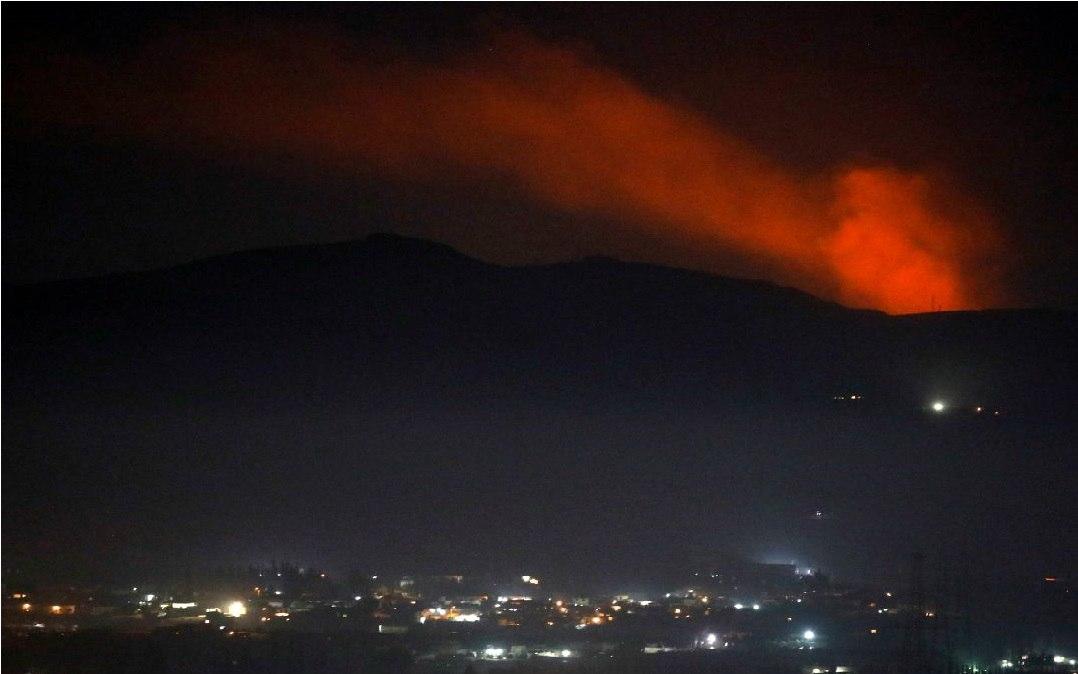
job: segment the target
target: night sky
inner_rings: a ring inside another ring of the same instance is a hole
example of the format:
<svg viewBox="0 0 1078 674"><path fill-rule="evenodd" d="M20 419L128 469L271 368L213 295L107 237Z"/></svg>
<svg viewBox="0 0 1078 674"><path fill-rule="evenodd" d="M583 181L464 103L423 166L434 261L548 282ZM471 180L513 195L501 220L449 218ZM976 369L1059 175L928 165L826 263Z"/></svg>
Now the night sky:
<svg viewBox="0 0 1078 674"><path fill-rule="evenodd" d="M536 262L599 254L776 281L851 305L900 313L961 308L1074 305L1074 52L1058 9L993 6L610 7L571 5L135 7L8 7L4 46L5 281L42 280L157 267L213 254L270 245L348 240L382 229L440 240L492 262Z"/></svg>
<svg viewBox="0 0 1078 674"><path fill-rule="evenodd" d="M4 487L5 570L98 574L274 559L377 572L535 571L572 579L637 579L685 568L699 549L823 567L850 578L900 577L915 548L978 571L978 578L1032 579L1073 571L1077 356L1073 33L1061 9L994 5L39 5L4 5L3 75ZM855 392L865 405L835 404Z"/></svg>

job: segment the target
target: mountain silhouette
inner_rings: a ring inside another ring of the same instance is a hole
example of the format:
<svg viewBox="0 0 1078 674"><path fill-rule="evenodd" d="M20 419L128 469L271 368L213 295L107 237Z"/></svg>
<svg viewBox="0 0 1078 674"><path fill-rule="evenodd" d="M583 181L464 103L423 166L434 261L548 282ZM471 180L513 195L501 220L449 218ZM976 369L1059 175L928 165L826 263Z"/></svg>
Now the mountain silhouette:
<svg viewBox="0 0 1078 674"><path fill-rule="evenodd" d="M120 564L132 569L223 559L291 559L406 570L541 569L567 577L629 576L628 569L678 569L693 546L725 547L758 558L794 558L851 574L891 573L912 545L945 546L957 555L997 545L1004 573L1039 574L1066 559L1022 559L1017 541L1034 536L1075 543L1078 514L1062 477L1073 467L1076 314L1046 309L894 315L848 308L773 284L598 257L556 264L508 267L485 263L433 242L377 233L361 241L239 252L154 271L5 288L4 471L5 544L13 561L47 558L56 570ZM820 507L830 514L820 522L806 516Z"/></svg>

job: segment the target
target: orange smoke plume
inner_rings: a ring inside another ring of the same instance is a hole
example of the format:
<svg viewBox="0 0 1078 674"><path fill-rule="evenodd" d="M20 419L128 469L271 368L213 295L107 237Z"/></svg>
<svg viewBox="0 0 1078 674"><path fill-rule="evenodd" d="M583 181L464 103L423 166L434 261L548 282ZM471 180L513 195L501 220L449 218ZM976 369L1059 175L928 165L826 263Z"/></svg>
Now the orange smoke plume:
<svg viewBox="0 0 1078 674"><path fill-rule="evenodd" d="M345 170L361 168L408 179L437 180L448 174L472 179L507 178L535 198L570 212L602 215L698 242L700 246L764 260L777 271L775 279L850 305L897 313L986 307L1001 299L982 265L997 243L995 226L965 199L926 176L878 166L847 168L825 176L801 176L775 163L690 110L652 96L624 77L573 52L517 34L503 35L475 54L441 63L372 58L346 39L313 32L284 35L270 31L271 38L237 40L235 35L189 36L155 48L133 64L69 64L63 82L54 87L64 98L52 101L55 120L176 142L291 156Z"/></svg>

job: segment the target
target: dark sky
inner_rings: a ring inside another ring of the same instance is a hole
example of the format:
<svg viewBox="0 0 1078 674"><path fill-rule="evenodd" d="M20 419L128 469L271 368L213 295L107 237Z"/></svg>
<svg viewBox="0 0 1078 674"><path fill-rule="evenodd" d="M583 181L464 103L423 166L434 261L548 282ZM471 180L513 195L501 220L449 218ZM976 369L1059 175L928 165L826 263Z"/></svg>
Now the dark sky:
<svg viewBox="0 0 1078 674"><path fill-rule="evenodd" d="M384 229L443 240L491 261L512 262L566 259L596 253L773 280L849 304L902 312L944 308L1075 304L1073 53L1061 10L1013 6L685 5L343 5L8 6L4 26L4 279L28 281L155 267L221 252L288 243L346 240Z"/></svg>

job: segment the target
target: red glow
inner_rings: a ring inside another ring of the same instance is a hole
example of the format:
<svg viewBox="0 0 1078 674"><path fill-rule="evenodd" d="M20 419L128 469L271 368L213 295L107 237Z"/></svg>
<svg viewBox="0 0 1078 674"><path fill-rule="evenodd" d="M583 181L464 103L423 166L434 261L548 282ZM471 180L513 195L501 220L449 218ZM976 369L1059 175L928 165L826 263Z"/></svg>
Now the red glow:
<svg viewBox="0 0 1078 674"><path fill-rule="evenodd" d="M508 178L536 198L571 212L617 217L635 227L692 240L707 250L727 251L768 261L775 279L850 305L897 313L986 307L1000 300L993 280L979 263L991 254L997 237L991 221L941 207L936 184L927 176L880 166L856 167L825 177L797 176L687 109L652 96L616 72L594 64L572 52L517 34L500 37L489 49L445 63L431 64L399 59L376 64L347 41L322 33L252 42L221 35L189 37L151 51L170 54L165 63L148 55L139 65L77 68L56 89L73 93L51 112L60 121L149 136L161 141L288 156L346 171L359 167L397 177L423 180Z"/></svg>

